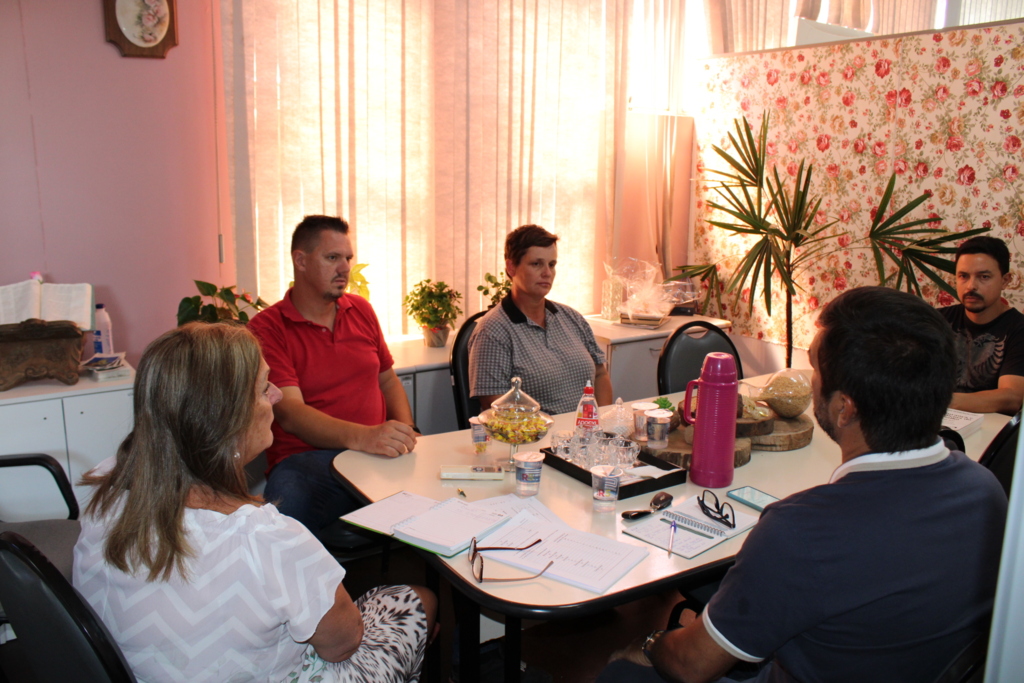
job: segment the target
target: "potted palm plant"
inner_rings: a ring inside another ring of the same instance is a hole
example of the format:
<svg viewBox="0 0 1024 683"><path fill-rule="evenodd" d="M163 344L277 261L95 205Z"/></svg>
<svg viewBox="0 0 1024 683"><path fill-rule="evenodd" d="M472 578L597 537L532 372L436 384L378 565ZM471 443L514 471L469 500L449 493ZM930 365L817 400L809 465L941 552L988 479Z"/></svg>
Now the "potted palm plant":
<svg viewBox="0 0 1024 683"><path fill-rule="evenodd" d="M429 278L418 283L403 300L406 311L423 330L425 344L429 347L442 347L446 344L451 325L462 312L457 303L462 295L442 281L434 282Z"/></svg>
<svg viewBox="0 0 1024 683"><path fill-rule="evenodd" d="M764 114L757 137L746 118L735 120L735 133L728 136L732 153L716 146L714 150L727 163L728 171L712 171L723 178L714 189L721 201L709 200L708 206L726 216L727 220L709 220L710 225L736 233L756 237L755 243L740 260L735 272L722 284L717 264L690 265L679 268L680 274L669 279L699 278L708 286L701 312L706 312L714 295L721 311L721 290L738 298L748 282L750 287L748 310L752 310L760 287L767 313L771 316L773 279L777 276L785 294L786 336L786 367L792 367L793 337L793 297L800 286L799 277L804 267L821 256L831 235L824 234L836 221L816 226L814 220L821 203L821 197L812 195L812 165L801 163L792 186L774 168L767 170L767 145L769 116ZM934 216L909 220L909 215L928 199L926 192L901 207L891 205L897 175L892 174L865 236L855 239L871 249L879 284L921 295L921 288L916 275L918 271L954 297L957 291L943 278L943 273L954 273L955 263L948 258L961 240L986 232L989 228L978 228L956 233L935 227L942 219ZM895 266L895 272L887 275L886 260Z"/></svg>

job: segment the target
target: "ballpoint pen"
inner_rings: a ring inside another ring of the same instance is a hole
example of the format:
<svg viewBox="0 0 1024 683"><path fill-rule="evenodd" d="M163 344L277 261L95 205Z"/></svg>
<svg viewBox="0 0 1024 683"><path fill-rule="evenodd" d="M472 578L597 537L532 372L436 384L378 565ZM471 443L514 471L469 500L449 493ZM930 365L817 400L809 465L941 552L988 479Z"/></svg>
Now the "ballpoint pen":
<svg viewBox="0 0 1024 683"><path fill-rule="evenodd" d="M672 548L677 527L677 523L675 521L671 521L671 525L667 553L668 551L668 557L671 557L672 553Z"/></svg>

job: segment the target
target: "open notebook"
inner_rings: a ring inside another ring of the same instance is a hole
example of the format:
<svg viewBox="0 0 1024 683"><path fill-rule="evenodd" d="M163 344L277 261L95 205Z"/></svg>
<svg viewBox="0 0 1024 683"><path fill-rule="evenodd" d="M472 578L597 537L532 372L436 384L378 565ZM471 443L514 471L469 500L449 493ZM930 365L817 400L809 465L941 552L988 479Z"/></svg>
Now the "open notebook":
<svg viewBox="0 0 1024 683"><path fill-rule="evenodd" d="M481 538L509 518L502 512L475 506L458 498L450 498L442 502L408 492L402 491L346 515L341 518L352 524L394 537L412 545L446 557L452 556L466 549L474 537Z"/></svg>
<svg viewBox="0 0 1024 683"><path fill-rule="evenodd" d="M634 523L623 521L623 532L666 550L668 550L671 526L668 522L677 521L677 530L672 545L672 552L686 558L690 559L714 546L751 528L759 518L735 509L736 526L733 530L723 524L710 519L701 510L697 502L698 496L693 496L679 505L652 515Z"/></svg>

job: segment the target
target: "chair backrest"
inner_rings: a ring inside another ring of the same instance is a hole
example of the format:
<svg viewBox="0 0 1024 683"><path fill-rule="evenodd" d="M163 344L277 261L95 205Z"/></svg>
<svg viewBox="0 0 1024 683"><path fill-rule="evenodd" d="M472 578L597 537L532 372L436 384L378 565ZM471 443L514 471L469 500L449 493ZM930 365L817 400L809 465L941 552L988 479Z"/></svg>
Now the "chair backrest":
<svg viewBox="0 0 1024 683"><path fill-rule="evenodd" d="M450 356L450 375L455 404L458 429L468 429L470 425L468 419L481 413L479 402L470 396L469 377L469 360L468 341L480 317L484 315L487 311L481 311L469 317L460 328L453 343Z"/></svg>
<svg viewBox="0 0 1024 683"><path fill-rule="evenodd" d="M55 458L47 454L40 453L0 455L0 469L33 466L42 467L51 475L68 509L67 519L72 520L78 519L79 507L72 487L64 470Z"/></svg>
<svg viewBox="0 0 1024 683"><path fill-rule="evenodd" d="M988 468L995 474L1009 498L1015 462L1018 438L1022 412L1018 411L993 439L978 462Z"/></svg>
<svg viewBox="0 0 1024 683"><path fill-rule="evenodd" d="M724 352L733 355L736 361L737 379L743 379L742 363L737 350L731 339L717 325L695 320L680 327L666 340L659 357L657 375L659 394L666 394L685 390L688 382L698 378L706 355L711 352ZM705 334L699 336L691 336L688 332L698 332L705 329Z"/></svg>
<svg viewBox="0 0 1024 683"><path fill-rule="evenodd" d="M31 665L38 681L42 683L94 683L99 682L132 683L136 681L120 650L97 615L53 565L24 538L14 532L0 533L0 601L15 632L19 646Z"/></svg>
<svg viewBox="0 0 1024 683"><path fill-rule="evenodd" d="M984 677L989 635L987 630L982 633L977 634L955 657L935 680L935 683L980 683Z"/></svg>

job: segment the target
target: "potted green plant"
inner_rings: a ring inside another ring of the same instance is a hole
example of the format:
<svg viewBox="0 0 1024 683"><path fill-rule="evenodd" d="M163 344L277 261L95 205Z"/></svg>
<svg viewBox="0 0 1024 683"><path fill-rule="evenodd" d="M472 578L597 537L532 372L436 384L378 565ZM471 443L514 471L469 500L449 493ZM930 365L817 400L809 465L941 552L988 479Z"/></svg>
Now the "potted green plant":
<svg viewBox="0 0 1024 683"><path fill-rule="evenodd" d="M714 151L727 163L728 171L712 171L723 179L714 189L720 201L708 200L708 206L733 220L708 220L709 224L728 231L755 237L756 241L740 261L734 273L723 283L716 264L689 265L678 268L680 274L669 279L698 278L707 284L707 294L702 305L705 314L714 295L721 311L721 291L733 294L737 301L748 281L751 287L747 310L752 310L760 287L768 316L772 315L771 296L774 277L778 277L785 295L786 335L786 368L792 367L793 339L793 297L801 287L798 280L802 270L815 259L821 258L828 238L825 233L836 221L819 226L814 223L822 198L812 194L812 165L801 162L792 186L775 168L768 170L767 149L769 116L764 114L757 136L746 118L735 120L736 135L729 134L731 153L714 145ZM897 176L893 173L874 213L866 235L853 239L871 249L880 284L921 295L918 272L955 297L956 290L946 282L942 274L955 272L954 263L948 256L955 252L958 241L986 232L989 228L978 228L956 233L935 227L942 219L934 216L910 219L909 215L928 199L927 192L900 206L891 205ZM895 267L895 273L886 275L886 260Z"/></svg>
<svg viewBox="0 0 1024 683"><path fill-rule="evenodd" d="M488 272L484 276L485 283L477 287L477 291L481 292L484 297L490 297L490 301L489 308L493 307L499 303L511 290L511 282L503 271L497 277Z"/></svg>
<svg viewBox="0 0 1024 683"><path fill-rule="evenodd" d="M245 291L236 292L236 285L221 288L211 283L195 280L199 295L183 298L179 304L177 320L179 326L197 320L205 322L235 321L245 325L251 317L245 308L257 312L269 305L262 299ZM202 298L208 298L210 302L204 303Z"/></svg>
<svg viewBox="0 0 1024 683"><path fill-rule="evenodd" d="M429 278L418 283L403 300L406 311L423 330L425 344L429 347L442 347L446 344L451 325L462 312L456 302L461 299L461 293L450 288L443 281L433 282Z"/></svg>

